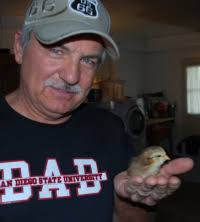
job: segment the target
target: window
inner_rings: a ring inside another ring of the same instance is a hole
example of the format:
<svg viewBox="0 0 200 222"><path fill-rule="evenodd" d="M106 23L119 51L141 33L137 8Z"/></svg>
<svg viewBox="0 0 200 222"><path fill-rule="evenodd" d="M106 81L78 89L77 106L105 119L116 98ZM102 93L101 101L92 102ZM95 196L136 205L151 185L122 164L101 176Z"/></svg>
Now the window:
<svg viewBox="0 0 200 222"><path fill-rule="evenodd" d="M186 66L186 84L187 102L187 113L190 114L200 114L200 64L198 65L192 65Z"/></svg>

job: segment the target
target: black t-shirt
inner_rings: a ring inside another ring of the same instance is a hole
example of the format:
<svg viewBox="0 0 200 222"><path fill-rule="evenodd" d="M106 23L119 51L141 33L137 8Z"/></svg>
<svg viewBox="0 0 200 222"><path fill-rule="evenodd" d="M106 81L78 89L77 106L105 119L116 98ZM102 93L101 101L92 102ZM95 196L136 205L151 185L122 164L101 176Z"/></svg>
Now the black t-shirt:
<svg viewBox="0 0 200 222"><path fill-rule="evenodd" d="M112 222L113 200L113 179L115 175L127 167L129 158L133 153L133 149L128 147L127 140L121 120L110 112L85 105L81 107L73 113L71 118L66 123L54 125L39 123L26 118L14 111L7 103L4 99L0 99L0 198L0 222L22 221L41 222L69 221L78 222L82 221L93 222Z"/></svg>

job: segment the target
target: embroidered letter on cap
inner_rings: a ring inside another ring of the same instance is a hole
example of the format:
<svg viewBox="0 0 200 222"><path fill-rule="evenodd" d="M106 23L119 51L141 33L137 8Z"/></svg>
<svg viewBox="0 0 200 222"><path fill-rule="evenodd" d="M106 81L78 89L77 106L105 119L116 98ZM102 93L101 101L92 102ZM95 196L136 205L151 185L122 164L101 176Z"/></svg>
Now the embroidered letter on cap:
<svg viewBox="0 0 200 222"><path fill-rule="evenodd" d="M44 0L40 1L37 0L33 1L28 11L27 12L27 16L25 21L25 25L28 25L32 23L39 22L46 18L51 17L54 15L58 15L58 14L63 12L68 9L67 8L66 0L60 0L56 2L55 0Z"/></svg>
<svg viewBox="0 0 200 222"><path fill-rule="evenodd" d="M54 10L55 6L55 0L43 0L42 3L42 5L40 5L37 1L33 1L33 2L30 8L29 15L29 16L33 16L40 12L40 11L44 13L51 12Z"/></svg>

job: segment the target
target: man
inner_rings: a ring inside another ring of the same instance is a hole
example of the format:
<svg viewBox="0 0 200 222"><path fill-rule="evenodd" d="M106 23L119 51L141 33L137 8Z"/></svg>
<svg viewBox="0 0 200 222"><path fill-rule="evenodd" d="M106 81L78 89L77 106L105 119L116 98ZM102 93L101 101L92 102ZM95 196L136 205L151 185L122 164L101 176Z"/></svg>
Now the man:
<svg viewBox="0 0 200 222"><path fill-rule="evenodd" d="M13 92L0 100L1 142L0 171L0 199L1 203L0 216L0 221L56 221L113 221L148 221L144 205L155 205L159 199L170 194L180 186L180 180L173 175L183 173L191 169L193 164L191 160L186 158L172 161L160 170L161 176L148 178L144 180L140 177L127 177L126 169L131 153L121 121L114 115L103 110L93 108L83 104L90 89L97 68L104 59L106 52L114 59L119 58L119 52L117 46L109 35L110 24L109 15L100 1L94 0L34 0L26 13L23 30L16 33L14 45L15 60L21 65L20 87Z"/></svg>

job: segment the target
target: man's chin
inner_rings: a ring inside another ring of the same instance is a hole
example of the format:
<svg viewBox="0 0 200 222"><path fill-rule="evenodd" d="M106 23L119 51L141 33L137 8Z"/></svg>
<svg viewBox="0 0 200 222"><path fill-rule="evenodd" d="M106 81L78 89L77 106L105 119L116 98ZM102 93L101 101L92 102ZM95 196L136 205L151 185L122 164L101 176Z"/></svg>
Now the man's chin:
<svg viewBox="0 0 200 222"><path fill-rule="evenodd" d="M62 107L59 103L58 106L54 107L53 111L60 114L60 116L64 116L69 115L81 105L81 101L80 103L72 104L68 104L65 106L63 105Z"/></svg>

